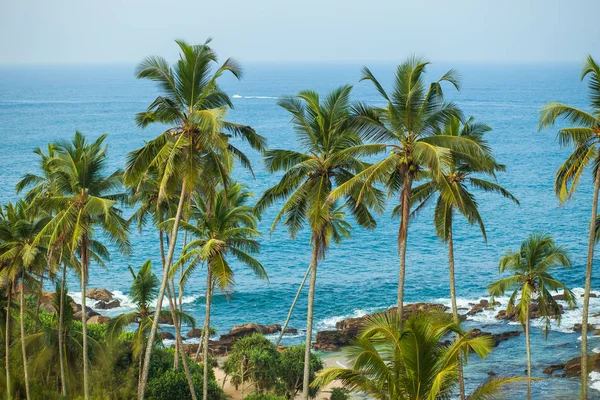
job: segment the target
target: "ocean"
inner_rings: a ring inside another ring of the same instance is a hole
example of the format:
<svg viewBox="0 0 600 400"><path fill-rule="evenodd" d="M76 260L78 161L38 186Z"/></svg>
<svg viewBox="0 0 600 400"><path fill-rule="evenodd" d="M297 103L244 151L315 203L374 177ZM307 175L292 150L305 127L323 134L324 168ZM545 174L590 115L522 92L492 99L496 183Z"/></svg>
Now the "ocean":
<svg viewBox="0 0 600 400"><path fill-rule="evenodd" d="M476 193L489 240L485 243L478 229L458 218L454 233L458 298L461 306L487 297L486 285L498 277L498 260L506 249L516 249L528 234L535 231L549 232L570 251L575 266L555 273L580 295L583 285L592 190L590 174L585 174L574 200L560 208L553 191L554 173L570 151L560 148L555 139L556 128L538 132L538 111L545 102L552 100L587 108L587 87L579 81L579 64L479 64L431 64L428 80L438 79L449 67L461 72L463 85L459 94L447 86L446 95L457 103L467 114L493 127L487 137L499 161L507 166L506 172L499 174L498 181L521 201L520 207L501 197ZM107 132L109 149L109 170L122 168L127 154L161 132L158 126L140 130L134 123L134 114L145 109L158 93L153 83L134 79L134 66L0 66L0 170L1 184L0 203L17 199L13 186L26 172L36 172L37 158L33 150L57 139L70 139L77 129L92 138ZM350 239L339 246L333 245L319 268L316 296L315 331L333 328L339 319L385 309L395 304L398 274L397 241L398 220L390 217L398 199L390 199L387 212L377 217L378 226L373 232L355 228ZM361 64L280 64L246 64L244 79L239 82L229 77L222 80L223 89L236 98L228 119L251 126L268 139L269 148L287 148L296 146L289 115L277 105L278 97L311 88L323 94L343 84L354 84L353 99L381 105L381 100L370 84L359 81ZM260 224L263 250L258 257L268 270L269 282L259 281L247 270L234 263L236 278L235 293L215 295L211 323L221 335L236 325L253 322L263 324L282 323L310 260L309 233L305 232L292 241L283 225L269 231L278 207L273 207L264 214ZM446 247L436 238L430 209L426 209L411 223L407 256L406 302L449 302ZM141 232L131 231L133 254L125 259L113 247L107 270L92 267L89 286L110 289L122 302L122 308L109 311L107 315L128 311L131 304L127 297L131 278L126 266L138 267L149 258L159 273L158 235L150 225ZM544 378L543 369L551 364L562 363L579 354L580 335L571 329L580 319L580 309L565 312L560 326L554 326L545 341L540 329L533 329L532 354L533 375ZM520 375L526 369L524 336L501 343L485 362L470 356L466 371L468 390L487 379L489 370L499 375ZM572 399L578 391L579 379L553 377L533 383L533 398ZM256 177L238 168L234 175L251 189L257 198L279 178L264 171L260 155L242 144L253 164ZM204 271L200 269L185 289L184 308L201 322L204 317ZM465 326L496 332L520 329L519 325L500 322L490 310L465 321ZM298 335L285 336L283 345L302 342L306 301L305 291L289 325L300 330ZM393 79L394 63L366 63L387 88ZM71 295L80 297L76 278L70 277ZM591 298L591 315L600 312L600 299ZM600 398L600 380L591 380L592 394ZM600 352L600 340L592 336L589 348ZM600 283L597 273L591 285L600 295ZM521 384L512 390L517 398L524 397ZM592 317L590 323L600 324L600 317Z"/></svg>

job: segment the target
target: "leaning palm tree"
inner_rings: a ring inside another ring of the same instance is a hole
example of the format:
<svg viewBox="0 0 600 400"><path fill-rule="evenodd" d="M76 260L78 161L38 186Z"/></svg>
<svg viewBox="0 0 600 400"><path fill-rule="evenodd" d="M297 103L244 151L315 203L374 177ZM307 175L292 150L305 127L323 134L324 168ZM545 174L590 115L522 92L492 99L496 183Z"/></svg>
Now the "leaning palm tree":
<svg viewBox="0 0 600 400"><path fill-rule="evenodd" d="M588 165L593 165L594 185L592 200L592 215L590 220L586 272L582 312L581 371L581 399L587 399L588 360L587 353L587 341L589 305L594 252L595 221L598 213L598 192L600 188L600 174L596 173L596 168L600 160L600 67L591 56L588 56L583 66L581 80L589 76L589 93L591 113L577 108L556 102L550 102L541 108L539 130L553 125L557 119L563 118L576 126L559 129L558 134L558 140L561 146L574 146L574 150L556 173L555 190L561 204L570 199L576 190L583 171Z"/></svg>
<svg viewBox="0 0 600 400"><path fill-rule="evenodd" d="M500 259L499 272L501 274L508 270L514 274L490 284L488 288L494 303L494 296L499 296L508 291L513 290L508 302L506 313L517 315L525 331L526 338L527 370L528 377L527 398L531 399L531 362L530 339L530 317L532 305L536 304L540 316L545 320L545 333L548 330L551 318L555 318L560 324L561 310L560 306L549 291L563 290L564 299L570 307L574 308L576 304L574 296L565 284L555 279L551 274L552 270L558 267L571 267L571 262L566 250L562 246L557 246L550 235L537 233L530 235L521 245L520 249L515 252L510 250Z"/></svg>
<svg viewBox="0 0 600 400"><path fill-rule="evenodd" d="M474 122L472 116L462 126L460 120L456 117L448 120L438 134L468 138L479 144L485 152L485 157L474 158L467 154L463 154L459 151L451 151L451 160L444 169L442 183L432 180L414 188L412 196L414 201L422 201L413 213L418 211L438 193L434 214L434 221L437 235L448 247L449 276L450 294L453 318L454 324L459 324L460 320L456 300L454 247L453 238L453 225L455 213L462 214L470 224L478 224L484 239L487 240L484 224L478 210L478 205L474 196L469 190L469 186L487 192L497 193L519 204L517 199L508 191L493 181L483 179L481 175L487 175L494 178L497 171L504 171L504 166L496 163L483 135L491 129L488 125ZM458 365L460 399L465 399L462 365Z"/></svg>
<svg viewBox="0 0 600 400"><path fill-rule="evenodd" d="M149 260L142 265L137 273L133 270L131 266L128 267L133 279L129 295L136 307L135 311L118 316L110 321L107 328L107 338L112 341L115 341L127 326L136 323L137 327L134 334L133 349L133 357L139 359L139 374L138 379L141 378L143 359L143 351L145 350L146 338L152 323L152 315L151 304L157 299L160 281L152 271L152 262ZM186 314L178 315L179 318L183 319L191 325L195 327L195 320L190 316ZM163 311L162 316L166 316L170 316L170 311Z"/></svg>
<svg viewBox="0 0 600 400"><path fill-rule="evenodd" d="M3 219L0 224L0 262L5 266L0 272L5 280L12 282L11 287L20 279L21 283L19 300L20 304L20 324L21 346L26 396L27 400L31 399L27 356L25 342L25 289L28 284L36 284L35 275L44 268L46 261L46 252L44 247L40 242L36 242L36 238L48 221L47 217L39 217L31 209L30 204L22 200L15 204L10 203L6 206Z"/></svg>
<svg viewBox="0 0 600 400"><path fill-rule="evenodd" d="M146 111L138 114L135 119L139 126L145 127L153 123L165 124L170 127L156 138L128 156L125 181L129 187L135 188L150 169L158 173L159 191L159 200L164 199L176 186L180 193L171 233L155 314L146 349L142 377L138 391L138 399L143 400L148 376L154 339L158 328L158 317L168 282L166 270L172 264L182 212L187 198L196 185L210 174L217 174L225 184L232 167L232 161L235 157L246 167L250 167L250 162L243 152L230 143L232 136L246 140L253 148L263 150L265 139L249 127L225 121L226 111L233 106L230 99L220 88L217 81L226 71L238 78L242 77L241 68L235 60L229 58L213 72L211 67L217 63L217 56L209 46L210 40L201 45L191 45L177 40L180 51L180 60L172 68L163 57L152 56L141 62L137 69L137 78L149 79L158 83L162 92L149 106ZM215 168L205 169L208 162Z"/></svg>
<svg viewBox="0 0 600 400"><path fill-rule="evenodd" d="M107 146L103 144L107 136L103 135L93 142L88 142L80 132L76 132L73 141L61 141L56 143L56 155L49 163L56 183L57 191L50 198L39 199L40 207L52 211L53 217L40 233L39 237L49 236L49 246L66 244L74 261L79 267L82 297L82 335L83 379L84 399L89 398L87 330L86 311L86 291L89 269L91 261L104 267L103 259L109 259L109 253L102 243L94 238L98 231L119 247L122 252L127 253L130 247L127 237L127 225L116 202L124 199L124 195L116 192L121 186L121 172L117 171L109 175L105 175Z"/></svg>
<svg viewBox="0 0 600 400"><path fill-rule="evenodd" d="M457 367L460 362L460 355L473 351L481 358L485 358L490 353L493 344L490 336L473 337L469 332L461 332L459 326L453 323L446 313L433 313L412 314L402 326L397 313L386 312L370 317L362 332L347 350L347 354L352 363L350 368L336 367L325 368L317 377L313 385L319 387L338 379L347 388L381 400L418 400L451 399L457 384ZM502 386L514 381L519 378L495 378L478 387L469 399L486 400L493 399ZM449 345L443 342L443 337L457 332L461 338Z"/></svg>
<svg viewBox="0 0 600 400"><path fill-rule="evenodd" d="M203 398L208 399L208 380L210 364L208 358L208 341L210 334L210 323L211 307L213 292L215 287L224 292L231 292L234 282L234 274L227 256L232 257L252 270L256 276L262 279L268 279L263 265L253 257L253 253L259 253L260 245L256 239L260 235L256 228L257 221L252 208L246 204L251 195L244 187L238 184L231 184L217 192L214 202L207 202L202 196L195 196L192 208L193 218L197 221L197 225L182 223L184 227L194 238L184 249L181 257L171 270L172 275L181 265L189 262L181 279L187 280L198 266L206 264L207 268L206 289L206 309L202 343L204 376L203 381Z"/></svg>
<svg viewBox="0 0 600 400"><path fill-rule="evenodd" d="M398 250L400 261L398 293L398 315L403 318L404 283L405 279L406 249L413 183L422 178L425 172L435 179L442 182L442 165L450 159L450 148L474 156L484 156L481 147L470 139L458 136L434 135L445 121L453 117L462 118L462 113L453 103L444 101L442 83L448 82L458 89L460 84L455 70L450 70L437 81L427 86L424 79L428 62L415 56L398 66L392 90L389 94L374 76L368 68L363 69L363 80L370 80L388 105L382 108L359 104L355 106L355 123L365 139L380 143L370 144L368 148L371 153L387 153L386 157L368 168L335 190L330 197L336 199L352 190L360 189L359 201L363 201L365 189L376 183L384 184L390 196L400 195L400 225L398 235Z"/></svg>
<svg viewBox="0 0 600 400"><path fill-rule="evenodd" d="M358 134L351 124L349 99L352 86L344 86L332 91L323 101L315 91L301 91L297 97L285 97L278 103L292 115L292 122L303 152L292 150L270 150L265 152L265 165L270 172L285 171L279 183L267 190L257 203L255 209L258 214L278 200L286 199L270 230L273 230L283 217L293 239L307 221L311 232L312 255L308 302L303 391L303 399L308 398L314 295L318 262L324 258L333 234L336 230L336 220L334 214L339 206L328 198L335 186L341 185L353 178L368 165L358 159L355 155L367 153L368 149L364 147ZM371 229L376 226L367 206L382 210L383 204L380 191L370 186L363 189L363 202L358 203L358 190L347 190L344 200L359 225Z"/></svg>

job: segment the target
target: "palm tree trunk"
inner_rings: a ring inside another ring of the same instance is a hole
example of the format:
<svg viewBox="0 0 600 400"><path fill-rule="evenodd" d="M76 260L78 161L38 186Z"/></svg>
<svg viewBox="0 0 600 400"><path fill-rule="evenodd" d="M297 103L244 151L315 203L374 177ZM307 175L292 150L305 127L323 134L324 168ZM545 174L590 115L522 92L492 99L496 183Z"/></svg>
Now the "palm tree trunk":
<svg viewBox="0 0 600 400"><path fill-rule="evenodd" d="M83 360L83 374L84 396L84 400L89 399L89 372L88 359L87 326L86 292L88 268L88 244L87 235L84 234L81 244L81 269L82 267L81 276L81 290L82 314L81 318L82 326Z"/></svg>
<svg viewBox="0 0 600 400"><path fill-rule="evenodd" d="M43 270L41 275L40 280L38 293L36 302L35 315L35 319L34 332L38 332L39 322L39 312L41 304L41 299L43 291L43 286L45 270Z"/></svg>
<svg viewBox="0 0 600 400"><path fill-rule="evenodd" d="M181 320L177 318L174 312L172 314L172 319L175 326L176 332L175 356L174 359L174 368L175 370L179 369L179 352L184 350L180 346L181 339L180 335L181 329ZM173 300L170 304L171 309L177 309L181 314L182 310L182 293L183 287L181 283L181 278L178 287L178 298L179 306L175 297L175 291L174 278L171 278L171 293L173 294L172 298ZM183 247L184 249L187 243L187 231L184 232ZM180 275L182 274L183 266L183 262L180 268ZM169 293L169 297L171 300L171 296ZM183 255L183 248L182 253Z"/></svg>
<svg viewBox="0 0 600 400"><path fill-rule="evenodd" d="M316 235L313 235L313 245L311 265L311 273L309 286L308 299L307 322L304 361L303 386L303 390L302 399L307 400L309 399L310 371L310 362L312 339L313 312L318 260L318 253L320 244Z"/></svg>
<svg viewBox="0 0 600 400"><path fill-rule="evenodd" d="M453 322L458 326L460 323L460 319L456 300L455 277L455 273L454 269L455 265L454 260L452 221L450 221L448 233L448 248L449 270L449 275L450 293L453 318ZM457 367L457 371L459 386L460 399L465 400L465 394L463 370L462 356L459 354ZM454 339L459 341L459 335L457 334Z"/></svg>
<svg viewBox="0 0 600 400"><path fill-rule="evenodd" d="M530 400L531 398L531 360L530 337L530 319L529 304L527 304L526 311L525 333L526 339L526 344L527 366L527 399Z"/></svg>
<svg viewBox="0 0 600 400"><path fill-rule="evenodd" d="M11 316L12 291L12 281L9 281L7 289L7 299L6 314L5 337L5 361L6 379L7 399L10 400L12 399L12 386L11 379L10 356L10 350Z"/></svg>
<svg viewBox="0 0 600 400"><path fill-rule="evenodd" d="M408 233L408 229L410 213L410 204L412 184L412 177L408 169L404 174L404 180L401 195L401 218L398 237L398 249L400 260L400 265L398 291L398 316L401 324L403 324L404 313L403 312L404 288L406 260L406 252Z"/></svg>
<svg viewBox="0 0 600 400"><path fill-rule="evenodd" d="M210 331L210 325L211 305L213 288L212 279L212 264L208 261L206 289L206 304L205 319L203 335L203 400L208 400L208 373L209 369L208 350Z"/></svg>
<svg viewBox="0 0 600 400"><path fill-rule="evenodd" d="M25 270L22 268L21 275L20 305L20 322L21 344L23 363L24 377L24 381L26 393L26 399L30 400L30 394L29 379L27 361L27 357L25 343L26 345L25 338L24 311L25 306L24 305L25 299L24 295L25 287Z"/></svg>
<svg viewBox="0 0 600 400"><path fill-rule="evenodd" d="M66 262L63 267L60 298L59 309L58 339L59 347L59 362L60 368L61 390L62 396L66 397L67 393L66 384L66 378L64 360L64 354L65 350L64 345L64 335L63 331L64 317L64 304L65 302L64 295L66 283Z"/></svg>
<svg viewBox="0 0 600 400"><path fill-rule="evenodd" d="M168 274L163 272L160 289L158 295L156 308L152 326L149 335L144 358L144 366L141 380L138 386L138 400L144 400L145 388L147 383L154 340L155 340L163 300L168 282ZM171 239L169 243L169 247L166 260L165 261L165 265L171 265L175 249L175 245L177 237L178 229L182 213L186 191L186 186L185 181L182 184L180 197L174 223L171 233Z"/></svg>
<svg viewBox="0 0 600 400"><path fill-rule="evenodd" d="M175 301L171 291L167 285L167 295L169 302L169 306L171 314L171 317L174 322L176 331L176 344L180 349L179 353L174 354L177 358L180 354L184 368L185 374L190 388L190 392L193 400L197 399L196 395L195 390L189 369L187 361L187 356L183 349L183 345L179 326L178 328L176 313L175 314L176 306Z"/></svg>
<svg viewBox="0 0 600 400"><path fill-rule="evenodd" d="M276 342L276 346L278 346L287 327L298 299L307 279L311 271L312 267L310 264L309 267L306 272L304 277L293 301L291 306L284 324L282 327L280 334Z"/></svg>
<svg viewBox="0 0 600 400"><path fill-rule="evenodd" d="M595 181L592 205L592 214L590 224L587 261L582 314L582 330L581 353L581 399L587 399L588 364L587 349L588 315L589 313L589 301L591 289L591 285L593 261L595 241L595 227L598 209L598 192L600 189L600 171L597 171Z"/></svg>

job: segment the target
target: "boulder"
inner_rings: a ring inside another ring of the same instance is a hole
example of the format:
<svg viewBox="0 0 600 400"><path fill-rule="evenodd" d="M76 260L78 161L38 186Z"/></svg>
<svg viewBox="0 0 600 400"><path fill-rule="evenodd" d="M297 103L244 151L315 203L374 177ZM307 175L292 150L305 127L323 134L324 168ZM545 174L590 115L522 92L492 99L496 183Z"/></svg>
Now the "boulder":
<svg viewBox="0 0 600 400"><path fill-rule="evenodd" d="M185 335L189 338L198 338L202 337L202 329L196 328L192 329Z"/></svg>
<svg viewBox="0 0 600 400"><path fill-rule="evenodd" d="M53 304L49 303L44 303L40 304L40 309L48 313L56 313L56 310Z"/></svg>
<svg viewBox="0 0 600 400"><path fill-rule="evenodd" d="M360 330L369 318L369 314L361 317L345 319L336 323L336 330L331 330L318 332L316 336L315 343L313 343L313 348L321 350L333 350L349 344L352 339L356 338ZM413 313L420 312L439 311L447 313L448 307L440 304L424 303L414 303L404 305L404 320L408 319ZM393 307L385 311L375 314L388 313L393 313L397 312L397 307ZM467 317L461 316L462 320Z"/></svg>
<svg viewBox="0 0 600 400"><path fill-rule="evenodd" d="M520 336L521 332L517 330L513 331L507 331L496 334L490 333L491 332L482 331L479 329L473 329L471 332L471 336L474 337L487 336L491 336L493 340L493 346L496 347L502 342L506 341L512 338Z"/></svg>
<svg viewBox="0 0 600 400"><path fill-rule="evenodd" d="M582 332L582 324L578 323L575 323L572 329L575 332ZM591 324L587 324L588 333L589 332L594 331L596 328L596 326Z"/></svg>
<svg viewBox="0 0 600 400"><path fill-rule="evenodd" d="M294 328L287 328L282 332L285 334L296 334L298 333L298 329Z"/></svg>
<svg viewBox="0 0 600 400"><path fill-rule="evenodd" d="M252 323L233 327L230 332L221 336L220 340L230 341L234 340L257 333L266 334L271 334L276 333L281 331L281 325L277 324L269 325L263 325Z"/></svg>
<svg viewBox="0 0 600 400"><path fill-rule="evenodd" d="M101 315L96 315L89 317L88 321L87 319L88 324L107 324L109 323L111 319L109 317Z"/></svg>
<svg viewBox="0 0 600 400"><path fill-rule="evenodd" d="M519 311L516 309L507 314L506 310L501 310L496 316L497 319L504 320L518 321ZM540 317L540 312L538 307L536 304L532 304L530 311L530 318L534 319ZM563 306L559 304L560 312L562 315L564 312Z"/></svg>
<svg viewBox="0 0 600 400"><path fill-rule="evenodd" d="M576 357L569 360L565 363L564 370L565 374L570 377L579 376L581 375L581 357ZM600 354L590 354L588 357L588 372L597 371L595 372L600 372Z"/></svg>
<svg viewBox="0 0 600 400"><path fill-rule="evenodd" d="M113 299L113 296L111 292L106 289L92 288L91 288L86 291L86 297L89 298L100 301L109 302Z"/></svg>
<svg viewBox="0 0 600 400"><path fill-rule="evenodd" d="M468 317L479 313L485 310L491 309L495 306L500 305L499 301L494 303L495 304L489 304L491 303L487 300L483 299L476 303L469 303L472 307L467 313Z"/></svg>
<svg viewBox="0 0 600 400"><path fill-rule="evenodd" d="M159 332L158 335L159 336L161 340L175 340L175 336L170 332L162 331L164 332Z"/></svg>
<svg viewBox="0 0 600 400"><path fill-rule="evenodd" d="M162 313L159 317L159 324L173 325L173 320L170 313Z"/></svg>
<svg viewBox="0 0 600 400"><path fill-rule="evenodd" d="M556 365L551 365L544 369L543 372L545 374L552 375L555 371L559 371L564 369L565 368L565 364L554 364Z"/></svg>
<svg viewBox="0 0 600 400"><path fill-rule="evenodd" d="M119 299L115 299L109 302L101 301L97 302L94 306L94 308L99 309L112 309L117 308L121 306Z"/></svg>

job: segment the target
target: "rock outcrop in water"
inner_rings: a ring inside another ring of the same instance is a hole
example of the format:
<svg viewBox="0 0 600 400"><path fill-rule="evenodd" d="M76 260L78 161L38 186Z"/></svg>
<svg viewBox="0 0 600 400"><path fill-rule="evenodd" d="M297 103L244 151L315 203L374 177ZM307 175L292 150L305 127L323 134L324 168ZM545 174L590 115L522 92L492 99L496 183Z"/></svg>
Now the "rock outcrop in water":
<svg viewBox="0 0 600 400"><path fill-rule="evenodd" d="M99 301L110 302L113 298L113 294L109 291L107 289L91 288L86 291L86 297L95 300Z"/></svg>
<svg viewBox="0 0 600 400"><path fill-rule="evenodd" d="M501 310L496 316L497 319L502 320L510 320L515 322L518 321L519 315L519 311L520 310L516 309L511 312L507 314L506 310ZM531 305L530 312L530 317L533 319L541 317L540 311L537 305L535 303ZM564 312L563 306L559 304L560 312L562 315Z"/></svg>
<svg viewBox="0 0 600 400"><path fill-rule="evenodd" d="M94 306L94 308L98 309L102 309L104 310L117 308L121 306L119 299L115 299L109 302L103 301L101 301L97 302Z"/></svg>
<svg viewBox="0 0 600 400"><path fill-rule="evenodd" d="M474 329L470 332L472 337L491 336L493 340L493 347L497 347L500 343L508 340L512 338L520 336L522 332L519 330L507 331L499 333L494 333L483 331L479 329Z"/></svg>
<svg viewBox="0 0 600 400"><path fill-rule="evenodd" d="M469 305L473 307L468 311L466 315L469 316L475 315L485 310L490 310L494 308L495 306L499 306L501 304L498 302L494 302L496 303L492 304L487 300L483 299L476 303L469 303Z"/></svg>
<svg viewBox="0 0 600 400"><path fill-rule="evenodd" d="M330 330L318 332L312 348L319 350L335 350L342 346L348 345L352 339L356 338L360 331L367 321L370 315L366 315L361 317L345 319L336 323L336 330ZM404 320L408 319L414 312L422 312L437 311L448 312L448 307L441 304L423 303L415 303L404 305ZM393 307L385 311L373 315L384 313L397 312L397 307Z"/></svg>

